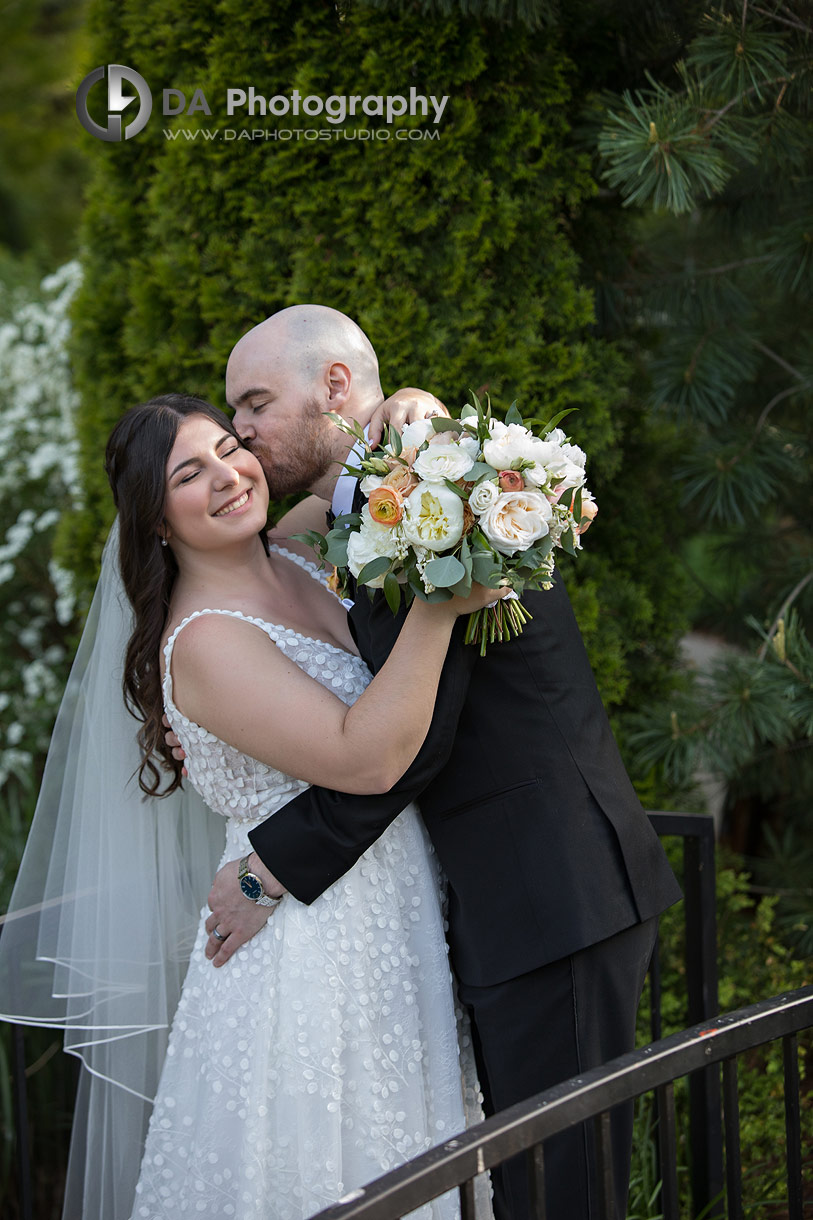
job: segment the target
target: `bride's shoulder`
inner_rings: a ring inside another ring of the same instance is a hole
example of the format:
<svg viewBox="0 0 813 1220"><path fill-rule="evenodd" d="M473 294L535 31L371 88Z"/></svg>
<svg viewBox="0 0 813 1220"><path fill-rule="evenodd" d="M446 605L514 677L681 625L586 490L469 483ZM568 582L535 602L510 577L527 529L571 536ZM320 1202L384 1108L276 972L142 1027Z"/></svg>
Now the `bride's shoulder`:
<svg viewBox="0 0 813 1220"><path fill-rule="evenodd" d="M224 671L243 670L246 665L260 664L264 667L276 650L269 648L269 640L263 619L238 610L206 608L194 611L179 618L178 622L167 631L161 650L162 673L171 654L173 670L179 665L185 672L194 671L202 678L222 678Z"/></svg>
<svg viewBox="0 0 813 1220"><path fill-rule="evenodd" d="M222 656L227 653L231 645L243 639L247 631L256 626L257 618L239 609L196 606L188 604L172 610L166 627L162 635L159 652L162 673L165 669L170 643L173 659L185 662L196 653L220 648Z"/></svg>

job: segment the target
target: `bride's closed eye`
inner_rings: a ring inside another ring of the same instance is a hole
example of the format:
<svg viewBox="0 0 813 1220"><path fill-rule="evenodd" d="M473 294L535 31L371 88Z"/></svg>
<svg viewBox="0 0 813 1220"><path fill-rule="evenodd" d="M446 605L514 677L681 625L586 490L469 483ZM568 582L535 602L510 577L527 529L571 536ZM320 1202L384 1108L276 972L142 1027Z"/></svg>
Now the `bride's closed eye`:
<svg viewBox="0 0 813 1220"><path fill-rule="evenodd" d="M179 485L186 484L196 477L200 470L195 470L179 480ZM225 451L221 456L224 458L229 456L241 450L244 447L236 443L233 447Z"/></svg>

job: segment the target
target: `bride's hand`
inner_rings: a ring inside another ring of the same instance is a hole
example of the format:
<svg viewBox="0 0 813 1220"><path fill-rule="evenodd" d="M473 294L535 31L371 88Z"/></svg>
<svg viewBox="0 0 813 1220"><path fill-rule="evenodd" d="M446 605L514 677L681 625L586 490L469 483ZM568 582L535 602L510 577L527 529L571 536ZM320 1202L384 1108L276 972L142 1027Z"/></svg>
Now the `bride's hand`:
<svg viewBox="0 0 813 1220"><path fill-rule="evenodd" d="M412 387L406 387L399 390L382 402L371 417L368 428L368 437L370 444L374 447L379 444L383 435L385 424L390 424L400 432L405 425L432 416L448 416L449 412L440 400L425 390Z"/></svg>
<svg viewBox="0 0 813 1220"><path fill-rule="evenodd" d="M456 595L446 601L434 603L423 603L421 599L415 598L415 604L422 603L431 612L438 608L443 612L452 614L457 617L474 613L488 606L492 605L509 594L511 589L507 586L495 589L473 582L471 592L467 597Z"/></svg>

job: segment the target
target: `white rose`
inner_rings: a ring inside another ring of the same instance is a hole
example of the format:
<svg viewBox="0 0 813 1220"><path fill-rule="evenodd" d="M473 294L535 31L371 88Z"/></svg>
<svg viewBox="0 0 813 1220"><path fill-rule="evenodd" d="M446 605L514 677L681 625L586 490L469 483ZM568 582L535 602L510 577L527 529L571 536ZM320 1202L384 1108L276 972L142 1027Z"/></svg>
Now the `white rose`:
<svg viewBox="0 0 813 1220"><path fill-rule="evenodd" d="M369 497L370 493L382 484L384 476L374 475L370 474L365 476L360 482L359 486L363 494Z"/></svg>
<svg viewBox="0 0 813 1220"><path fill-rule="evenodd" d="M455 442L435 443L418 454L412 468L414 473L428 483L442 484L446 478L454 482L463 477L471 468L475 460L470 453Z"/></svg>
<svg viewBox="0 0 813 1220"><path fill-rule="evenodd" d="M544 465L544 443L533 436L523 425L515 424L506 425L499 421L491 420L490 437L484 444L483 450L484 461L497 470L513 469L513 464L520 459L533 463L537 468ZM534 483L542 483L546 481L542 470L529 469L522 473Z"/></svg>
<svg viewBox="0 0 813 1220"><path fill-rule="evenodd" d="M398 534L397 527L382 526L371 519L368 506L364 505L362 509L362 523L358 530L351 533L348 539L348 567L356 578L364 566L381 555L391 559L397 557L398 545ZM383 586L385 573L369 582L370 587L379 588Z"/></svg>
<svg viewBox="0 0 813 1220"><path fill-rule="evenodd" d="M472 461L476 461L479 453L479 440L474 436L461 434L458 443L459 447L469 454L472 458Z"/></svg>
<svg viewBox="0 0 813 1220"><path fill-rule="evenodd" d="M546 439L560 449L567 459L584 470L587 457L584 449L580 449L579 445L575 445L568 440L562 428L554 428L552 432L548 432Z"/></svg>
<svg viewBox="0 0 813 1220"><path fill-rule="evenodd" d="M470 494L468 503L473 512L479 515L487 511L496 501L500 497L501 493L497 484L489 480L485 479L475 485Z"/></svg>
<svg viewBox="0 0 813 1220"><path fill-rule="evenodd" d="M491 544L500 554L509 555L526 550L536 541L548 533L552 512L551 507L545 497L538 493L524 490L517 492L502 493L489 510L478 519L480 527Z"/></svg>
<svg viewBox="0 0 813 1220"><path fill-rule="evenodd" d="M575 446L568 444L563 446L549 440L537 442L536 458L537 466L525 472L526 480L539 487L547 483L561 491L568 488L581 486L585 479L584 465L586 458L582 450ZM580 458L580 464L573 460L574 456Z"/></svg>
<svg viewBox="0 0 813 1220"><path fill-rule="evenodd" d="M414 490L405 501L404 514L401 524L405 539L415 546L420 546L434 552L449 549L461 538L463 527L463 502L461 498L442 484L423 484Z"/></svg>
<svg viewBox="0 0 813 1220"><path fill-rule="evenodd" d="M413 446L418 448L432 436L435 432L430 418L418 420L406 425L401 432L402 446L406 448Z"/></svg>

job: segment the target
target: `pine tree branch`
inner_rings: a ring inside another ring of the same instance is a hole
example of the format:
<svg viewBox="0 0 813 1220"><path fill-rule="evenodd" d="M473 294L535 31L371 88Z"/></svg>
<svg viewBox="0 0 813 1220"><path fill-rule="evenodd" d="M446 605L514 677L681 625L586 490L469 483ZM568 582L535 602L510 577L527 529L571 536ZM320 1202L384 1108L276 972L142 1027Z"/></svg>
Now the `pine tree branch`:
<svg viewBox="0 0 813 1220"><path fill-rule="evenodd" d="M702 269L693 273L696 276L722 274L747 266L767 262L774 256L770 254L756 256L731 262L727 264L720 265L715 267ZM657 277L660 279L664 277Z"/></svg>
<svg viewBox="0 0 813 1220"><path fill-rule="evenodd" d="M666 282L681 282L703 276L709 276L723 274L749 266L768 262L775 257L771 253L738 260L709 268L703 268L689 272L683 271L670 273L648 274L637 274L635 280L626 279L617 281L618 287L624 289L638 289L643 285L654 283L660 285Z"/></svg>
<svg viewBox="0 0 813 1220"><path fill-rule="evenodd" d="M756 423L753 436L746 447L746 451L753 445L759 432L760 432L773 408L786 398L797 392L800 386L791 386L778 394L768 403L761 413ZM803 381L801 388L809 388L810 384Z"/></svg>
<svg viewBox="0 0 813 1220"><path fill-rule="evenodd" d="M719 469L724 470L730 470L753 448L759 434L764 426L771 411L783 400L798 392L799 386L794 385L778 393L765 407L758 418L751 437L745 445L732 457L725 463L720 464ZM811 384L803 381L801 388L805 389Z"/></svg>
<svg viewBox="0 0 813 1220"><path fill-rule="evenodd" d="M755 339L752 342L756 348L775 362L798 380L804 383L805 379L804 375L788 363L780 356L765 345L760 341Z"/></svg>
<svg viewBox="0 0 813 1220"><path fill-rule="evenodd" d="M757 655L760 662L764 661L769 646L788 610L796 598L813 578L813 568L797 584L785 599Z"/></svg>
<svg viewBox="0 0 813 1220"><path fill-rule="evenodd" d="M813 27L807 26L797 19L790 19L779 16L779 14L759 7L754 5L754 11L788 27L796 29L806 34L813 34Z"/></svg>
<svg viewBox="0 0 813 1220"><path fill-rule="evenodd" d="M758 91L760 88L778 84L786 84L794 79L796 74L792 73L788 76L784 75L754 84L734 97L718 111L706 111L705 114L711 114L715 116L701 128L701 134L706 135L724 116L729 111L746 97Z"/></svg>

